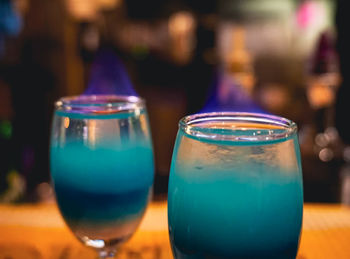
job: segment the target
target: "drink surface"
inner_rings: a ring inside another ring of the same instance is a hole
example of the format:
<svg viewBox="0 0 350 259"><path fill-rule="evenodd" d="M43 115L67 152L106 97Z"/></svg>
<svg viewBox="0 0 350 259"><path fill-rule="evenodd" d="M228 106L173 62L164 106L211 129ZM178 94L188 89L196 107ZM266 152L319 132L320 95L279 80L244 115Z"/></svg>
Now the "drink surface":
<svg viewBox="0 0 350 259"><path fill-rule="evenodd" d="M127 238L134 232L142 217L150 197L153 180L153 154L145 114L141 113L137 116L124 114L89 116L65 113L56 113L53 129L57 129L52 135L50 156L51 162L51 172L53 180L58 204L64 219L74 233L84 242L91 240L102 240L107 243ZM90 242L90 245L98 247L99 243Z"/></svg>
<svg viewBox="0 0 350 259"><path fill-rule="evenodd" d="M296 134L280 141L239 142L200 138L189 135L180 130L178 134L173 156L169 182L168 205L169 234L175 258L289 258L295 258L297 252L302 220L303 197L300 158ZM248 127L249 131L245 133L255 135L259 129ZM215 125L206 125L206 128L215 128Z"/></svg>

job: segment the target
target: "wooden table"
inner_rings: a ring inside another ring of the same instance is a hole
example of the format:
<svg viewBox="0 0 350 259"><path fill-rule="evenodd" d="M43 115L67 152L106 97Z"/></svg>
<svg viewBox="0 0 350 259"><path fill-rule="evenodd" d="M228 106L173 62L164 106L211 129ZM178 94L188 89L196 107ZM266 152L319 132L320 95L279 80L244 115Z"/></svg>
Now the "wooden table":
<svg viewBox="0 0 350 259"><path fill-rule="evenodd" d="M74 258L95 259L95 252L80 244L65 226L54 203L50 204L28 205L0 205L0 259L39 259L67 259ZM350 259L350 208L345 206L337 205L305 204L304 209L303 229L298 259ZM172 258L167 229L166 203L152 203L149 208L139 229L135 234L120 250L117 258L145 258L162 259Z"/></svg>

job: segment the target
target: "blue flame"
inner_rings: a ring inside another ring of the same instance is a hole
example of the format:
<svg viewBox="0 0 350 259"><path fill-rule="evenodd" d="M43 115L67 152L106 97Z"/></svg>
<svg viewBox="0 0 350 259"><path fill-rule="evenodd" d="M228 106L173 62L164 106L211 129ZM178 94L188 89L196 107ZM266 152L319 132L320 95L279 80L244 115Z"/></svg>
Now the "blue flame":
<svg viewBox="0 0 350 259"><path fill-rule="evenodd" d="M91 72L87 89L84 93L84 95L118 95L137 96L137 94L133 87L128 75L127 71L122 63L114 52L109 50L101 50L97 55L91 67Z"/></svg>
<svg viewBox="0 0 350 259"><path fill-rule="evenodd" d="M232 112L247 112L262 113L266 113L253 99L246 91L241 85L232 78L228 78L217 72L214 81L210 89L208 97L206 103L200 113L215 112L225 112L223 111Z"/></svg>

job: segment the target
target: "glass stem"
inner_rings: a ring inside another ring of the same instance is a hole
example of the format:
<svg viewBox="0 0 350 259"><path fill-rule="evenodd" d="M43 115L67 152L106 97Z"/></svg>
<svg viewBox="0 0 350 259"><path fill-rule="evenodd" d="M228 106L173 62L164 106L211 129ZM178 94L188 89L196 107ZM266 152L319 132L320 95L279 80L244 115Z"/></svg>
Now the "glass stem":
<svg viewBox="0 0 350 259"><path fill-rule="evenodd" d="M115 251L111 251L102 250L98 251L98 259L101 259L114 258L115 254Z"/></svg>

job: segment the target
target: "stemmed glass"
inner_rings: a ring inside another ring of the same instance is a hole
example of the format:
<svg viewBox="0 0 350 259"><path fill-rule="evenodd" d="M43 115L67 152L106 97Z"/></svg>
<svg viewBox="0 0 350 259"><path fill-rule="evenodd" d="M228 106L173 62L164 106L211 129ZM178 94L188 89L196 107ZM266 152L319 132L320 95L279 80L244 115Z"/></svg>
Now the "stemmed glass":
<svg viewBox="0 0 350 259"><path fill-rule="evenodd" d="M113 257L119 244L126 240L133 234L140 222L150 199L154 175L154 169L153 154L148 119L145 104L141 98L130 96L93 96L65 97L56 102L51 136L50 157L51 174L55 191L57 203L64 219L68 226L79 240L88 246L96 249L100 258Z"/></svg>
<svg viewBox="0 0 350 259"><path fill-rule="evenodd" d="M179 129L174 149L170 173L168 197L168 219L170 240L175 258L237 258L241 259L266 258L296 258L302 224L303 202L302 171L296 124L290 120L276 116L248 113L223 112L192 115L182 119L179 124Z"/></svg>

